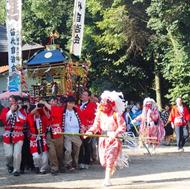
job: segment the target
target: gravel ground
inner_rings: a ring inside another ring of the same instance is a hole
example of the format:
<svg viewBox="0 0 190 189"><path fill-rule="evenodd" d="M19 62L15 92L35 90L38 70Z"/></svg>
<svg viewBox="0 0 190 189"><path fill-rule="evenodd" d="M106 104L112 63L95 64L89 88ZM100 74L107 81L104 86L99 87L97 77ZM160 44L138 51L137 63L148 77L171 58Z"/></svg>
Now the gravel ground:
<svg viewBox="0 0 190 189"><path fill-rule="evenodd" d="M175 146L168 147L162 146L157 150L155 155L150 156L143 153L144 149L139 149L135 150L123 149L128 153L130 157L130 167L117 171L112 180L113 186L106 188L117 189L183 189L190 189L190 147L185 147L185 152L178 152ZM89 170L76 171L75 173L63 173L56 176L52 176L51 174L41 175L37 175L33 173L28 172L20 177L14 177L13 175L9 175L5 167L5 161L3 151L3 146L0 142L0 188L5 189L9 188L20 189L33 189L44 188L51 189L62 188L66 189L73 188L87 189L98 188L104 188L102 185L104 175L104 171L102 167L98 165L92 165Z"/></svg>

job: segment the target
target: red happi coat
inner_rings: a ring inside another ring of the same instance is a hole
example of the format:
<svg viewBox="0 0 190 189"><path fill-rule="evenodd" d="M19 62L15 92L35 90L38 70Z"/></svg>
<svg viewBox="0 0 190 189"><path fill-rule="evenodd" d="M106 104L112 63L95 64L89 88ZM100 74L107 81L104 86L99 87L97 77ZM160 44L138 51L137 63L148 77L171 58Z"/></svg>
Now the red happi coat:
<svg viewBox="0 0 190 189"><path fill-rule="evenodd" d="M9 110L8 108L4 107L3 107L1 112L0 115L0 122L1 120L4 126L6 123L6 115Z"/></svg>
<svg viewBox="0 0 190 189"><path fill-rule="evenodd" d="M94 102L87 102L89 103L85 104L83 109L81 109L82 125L81 129L81 133L84 133L93 125L95 117L95 114L97 106Z"/></svg>
<svg viewBox="0 0 190 189"><path fill-rule="evenodd" d="M60 106L51 106L51 113L50 128L52 136L52 138L57 139L55 138L59 138L63 135L60 134L56 134L62 132L63 132L63 119L64 107Z"/></svg>
<svg viewBox="0 0 190 189"><path fill-rule="evenodd" d="M6 110L2 116L5 123L4 130L3 138L3 142L8 144L12 143L14 144L19 141L23 141L24 140L24 136L23 131L24 124L26 121L26 115L21 111L19 110L15 113L17 114L16 117L15 126L11 125L10 116L12 113L10 109L7 113Z"/></svg>
<svg viewBox="0 0 190 189"><path fill-rule="evenodd" d="M39 147L38 145L40 144L42 148L43 153L44 152L47 151L47 146L46 137L45 133L46 134L47 125L48 121L48 119L43 113L40 117L42 125L42 126L41 130L42 134L38 135L39 132L36 126L35 117L35 115L30 113L31 114L28 114L27 118L27 122L29 126L30 133L31 135L29 139L30 141L30 149L31 153L36 153L36 152L40 153L39 151Z"/></svg>
<svg viewBox="0 0 190 189"><path fill-rule="evenodd" d="M184 104L183 108L183 112L181 114L179 111L177 106L173 106L169 117L170 122L174 124L176 126L186 126L188 121L190 120L190 114L188 109ZM178 119L181 119L182 120L180 124L177 124Z"/></svg>

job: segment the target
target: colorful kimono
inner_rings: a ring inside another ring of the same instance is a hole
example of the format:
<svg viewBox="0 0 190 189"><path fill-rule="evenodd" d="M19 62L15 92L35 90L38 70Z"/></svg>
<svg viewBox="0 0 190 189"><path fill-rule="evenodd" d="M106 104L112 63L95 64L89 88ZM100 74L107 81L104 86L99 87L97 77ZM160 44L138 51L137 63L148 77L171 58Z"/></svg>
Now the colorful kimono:
<svg viewBox="0 0 190 189"><path fill-rule="evenodd" d="M117 113L113 113L113 114L109 116L106 114L100 111L99 111L96 116L93 126L87 131L89 132L96 133L100 133L104 135L108 134L110 132L114 132L116 137L120 136L120 135L126 131L126 125L124 120L122 116ZM107 168L113 168L117 165L117 161L121 153L122 147L122 143L119 139L115 138L113 138L107 137L109 138L104 137L100 137L99 140L99 153L100 161L101 165Z"/></svg>

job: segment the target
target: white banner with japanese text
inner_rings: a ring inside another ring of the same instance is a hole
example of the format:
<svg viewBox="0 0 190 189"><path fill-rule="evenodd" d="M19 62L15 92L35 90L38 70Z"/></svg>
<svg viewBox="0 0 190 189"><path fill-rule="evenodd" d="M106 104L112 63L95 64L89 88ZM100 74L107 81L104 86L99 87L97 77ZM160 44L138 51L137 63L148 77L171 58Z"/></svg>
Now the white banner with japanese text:
<svg viewBox="0 0 190 189"><path fill-rule="evenodd" d="M85 11L85 6L86 0L75 0L74 9L73 22L72 35L71 48L70 53L75 55L76 56L80 57L81 55L82 44L83 38L84 25Z"/></svg>
<svg viewBox="0 0 190 189"><path fill-rule="evenodd" d="M9 69L9 73L8 90L12 92L13 91L20 91L21 85L20 73L19 68L22 64L22 41L21 37L22 23L21 19L22 5L22 0L7 0L6 2L7 16L6 24L7 28L8 48L8 59Z"/></svg>

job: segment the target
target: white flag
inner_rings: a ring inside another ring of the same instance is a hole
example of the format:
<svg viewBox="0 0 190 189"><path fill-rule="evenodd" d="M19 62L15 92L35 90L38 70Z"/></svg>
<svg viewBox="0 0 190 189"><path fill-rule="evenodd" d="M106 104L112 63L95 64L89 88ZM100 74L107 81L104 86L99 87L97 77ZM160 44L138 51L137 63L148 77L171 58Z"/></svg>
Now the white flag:
<svg viewBox="0 0 190 189"><path fill-rule="evenodd" d="M22 46L21 33L22 25L21 16L22 4L22 0L7 0L6 2L7 16L6 24L7 28L8 48L8 55L9 73L9 77L8 90L11 91L20 91L20 80L19 71L15 68L19 65L22 65Z"/></svg>
<svg viewBox="0 0 190 189"><path fill-rule="evenodd" d="M72 37L70 53L75 55L76 56L80 57L81 55L82 44L83 38L84 25L85 11L85 1L87 0L75 0L74 9L73 22Z"/></svg>

